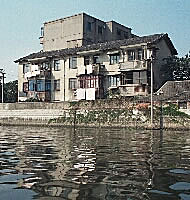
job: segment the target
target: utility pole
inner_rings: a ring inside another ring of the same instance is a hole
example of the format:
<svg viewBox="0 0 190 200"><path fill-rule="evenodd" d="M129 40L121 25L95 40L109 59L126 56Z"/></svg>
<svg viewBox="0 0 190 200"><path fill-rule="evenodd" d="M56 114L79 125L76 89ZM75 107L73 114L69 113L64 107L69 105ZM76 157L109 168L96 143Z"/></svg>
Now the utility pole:
<svg viewBox="0 0 190 200"><path fill-rule="evenodd" d="M5 74L6 74L3 69L0 69L0 73L2 74L1 78L2 80L1 84L2 82L2 103L4 103L4 84Z"/></svg>
<svg viewBox="0 0 190 200"><path fill-rule="evenodd" d="M151 62L150 60L151 70L150 68L151 72L151 128L153 128L153 58L151 55Z"/></svg>

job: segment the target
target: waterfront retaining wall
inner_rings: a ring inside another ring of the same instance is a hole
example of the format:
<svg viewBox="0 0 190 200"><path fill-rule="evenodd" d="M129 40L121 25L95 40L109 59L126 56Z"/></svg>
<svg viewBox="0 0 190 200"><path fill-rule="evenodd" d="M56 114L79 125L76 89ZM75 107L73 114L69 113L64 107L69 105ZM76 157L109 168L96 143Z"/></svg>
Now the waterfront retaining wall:
<svg viewBox="0 0 190 200"><path fill-rule="evenodd" d="M38 102L7 103L0 104L0 125L24 125L55 126L79 126L106 127L112 127L117 126L129 128L150 128L150 114L149 103L136 101L129 99L111 99L107 100L88 101L72 102L56 102L52 103ZM165 128L173 128L177 129L182 128L189 128L189 119L182 120L182 118L173 118L166 116L162 116L163 126ZM160 128L161 124L160 117L158 111L159 110L155 110L154 124L154 128Z"/></svg>

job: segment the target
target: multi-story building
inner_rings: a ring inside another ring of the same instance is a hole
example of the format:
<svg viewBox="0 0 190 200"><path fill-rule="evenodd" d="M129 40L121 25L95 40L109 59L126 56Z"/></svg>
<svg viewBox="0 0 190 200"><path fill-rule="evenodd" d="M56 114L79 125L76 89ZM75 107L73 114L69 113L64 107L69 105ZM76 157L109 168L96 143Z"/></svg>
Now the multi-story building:
<svg viewBox="0 0 190 200"><path fill-rule="evenodd" d="M43 46L43 50L46 51L58 50L61 49L78 47L90 44L96 43L100 43L114 40L125 39L131 38L133 36L131 33L131 28L126 27L114 21L105 22L98 19L90 16L84 13L76 15L44 23L44 25L41 29L41 33L40 42Z"/></svg>
<svg viewBox="0 0 190 200"><path fill-rule="evenodd" d="M147 95L150 90L150 70L152 66L154 81L154 89L160 88L164 81L160 69L164 58L177 54L177 52L167 34L158 34L141 37L135 36L131 33L131 29L112 21L113 22L104 22L84 14L81 14L50 22L44 24L43 47L43 51L31 54L15 61L19 64L19 77L18 86L19 100L22 101L32 97L37 98L43 101L69 101L85 99L92 100L99 98L108 98L118 94L124 96ZM103 27L101 32L98 27Z"/></svg>

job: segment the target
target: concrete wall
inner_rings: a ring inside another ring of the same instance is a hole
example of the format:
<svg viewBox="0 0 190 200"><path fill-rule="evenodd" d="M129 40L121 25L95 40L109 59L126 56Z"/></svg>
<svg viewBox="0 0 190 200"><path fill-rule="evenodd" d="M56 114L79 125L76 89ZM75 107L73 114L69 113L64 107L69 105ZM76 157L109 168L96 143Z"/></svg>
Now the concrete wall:
<svg viewBox="0 0 190 200"><path fill-rule="evenodd" d="M60 103L18 103L0 104L0 125L21 125L44 126L73 126L75 117L76 119L76 126L82 126L86 127L90 126L99 127L112 127L139 128L150 128L150 117L145 110L138 109L142 105L148 106L148 103L144 104L124 99L115 99L113 100L84 101L82 101L76 104L68 103L70 102ZM164 128L183 129L189 129L189 119L177 116L169 117L164 115ZM154 122L154 128L159 128L160 124L159 117L155 115ZM176 119L176 121L172 121L171 117Z"/></svg>
<svg viewBox="0 0 190 200"><path fill-rule="evenodd" d="M100 20L85 14L84 15L84 19L83 24L84 22L83 27L84 29L83 34L84 32L83 38L84 36L83 41L83 45L87 45L88 44L104 42L107 39L106 34L106 26L105 22L104 22ZM88 23L91 23L92 30L90 31L88 31ZM98 28L101 27L102 29L102 34L100 33L98 33Z"/></svg>
<svg viewBox="0 0 190 200"><path fill-rule="evenodd" d="M69 101L76 100L76 97L73 90L69 89L69 79L72 78L77 78L78 73L78 69L80 66L84 68L84 56L88 55L90 57L91 63L93 59L93 56L98 54L95 52L90 54L86 53L85 55L74 55L77 56L77 68L72 70L69 66L69 59L72 57L59 58L55 58L60 60L60 70L56 71L54 69L53 64L53 60L49 61L52 69L51 82L51 101ZM128 48L124 49L122 49L115 51L114 50L107 52L101 52L99 53L100 57L100 63L104 65L105 66L104 73L105 76L115 75L120 74L120 63L124 63L123 62L127 65L131 65L131 62L134 66L136 61L128 61L127 54L127 52ZM28 81L28 80L24 78L25 76L23 73L23 65L19 65L19 96L20 94L19 99L21 102L26 97L22 97L21 93L24 94L23 91L23 82ZM114 64L110 64L110 55L115 54L113 53L118 53L120 54L120 58L119 63ZM60 80L60 90L54 90L54 80ZM106 92L108 88L108 77L105 77L104 87L105 91ZM141 47L140 45L132 47L135 49ZM39 62L39 63L44 61L38 60L36 64ZM126 51L124 53L124 55L122 51Z"/></svg>
<svg viewBox="0 0 190 200"><path fill-rule="evenodd" d="M163 59L168 57L171 56L172 56L172 54L168 46L165 41L165 40L162 39L157 45L158 50L157 50L155 63L154 64L154 85L155 83L154 87L155 89L159 89L163 84L164 82L161 71L160 70L161 67L164 63Z"/></svg>
<svg viewBox="0 0 190 200"><path fill-rule="evenodd" d="M106 25L108 26L106 26L108 30L107 31L107 37L108 35L107 39L108 41L115 40L119 40L131 38L131 29L124 26L114 21L109 21L111 22L106 22ZM120 35L117 33L120 32Z"/></svg>
<svg viewBox="0 0 190 200"><path fill-rule="evenodd" d="M99 43L113 40L126 39L131 37L131 29L119 24L119 23L113 21L107 22L102 21L96 18L90 16L84 13L83 13L57 20L44 23L44 34L41 38L41 41L43 37L43 50L46 51L56 50L60 49L69 48L79 47L83 45L86 45L94 43ZM91 31L88 30L88 23L92 24L91 25ZM98 30L100 26L103 29L101 34ZM119 36L117 30L121 30L121 34ZM126 34L129 36L126 38Z"/></svg>
<svg viewBox="0 0 190 200"><path fill-rule="evenodd" d="M77 46L82 46L83 32L83 14L79 14L69 17L67 17L62 19L44 23L44 31L43 46L43 50L46 51L56 50L65 48L69 48Z"/></svg>

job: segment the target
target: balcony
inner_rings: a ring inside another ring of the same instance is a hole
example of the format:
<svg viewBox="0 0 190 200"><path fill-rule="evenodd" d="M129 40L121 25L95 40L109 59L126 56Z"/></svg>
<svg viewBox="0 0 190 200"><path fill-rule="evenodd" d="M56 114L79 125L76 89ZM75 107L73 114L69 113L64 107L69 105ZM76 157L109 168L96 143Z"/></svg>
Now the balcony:
<svg viewBox="0 0 190 200"><path fill-rule="evenodd" d="M142 95L144 96L148 94L148 86L144 84L129 84L125 85L120 85L119 88L121 96L131 96Z"/></svg>
<svg viewBox="0 0 190 200"><path fill-rule="evenodd" d="M98 75L103 75L105 72L105 65L97 64L93 64L92 70L93 74Z"/></svg>
<svg viewBox="0 0 190 200"><path fill-rule="evenodd" d="M28 79L32 77L36 77L41 78L50 79L51 77L51 71L47 70L49 71L45 70L36 70L38 71L34 71L25 73L24 77L26 78L24 79Z"/></svg>
<svg viewBox="0 0 190 200"><path fill-rule="evenodd" d="M50 91L40 91L42 92L36 91L28 91L27 96L27 98L34 98L44 102L45 101L46 102L50 101L51 97L51 95Z"/></svg>
<svg viewBox="0 0 190 200"><path fill-rule="evenodd" d="M77 74L78 76L83 75L91 74L92 75L102 75L105 71L105 66L100 64L89 64L91 65L83 66L78 66L77 70L78 68Z"/></svg>
<svg viewBox="0 0 190 200"><path fill-rule="evenodd" d="M145 61L142 61L136 60L134 61L130 61L122 63L121 62L119 67L120 71L124 71L135 70L147 69L147 66Z"/></svg>

